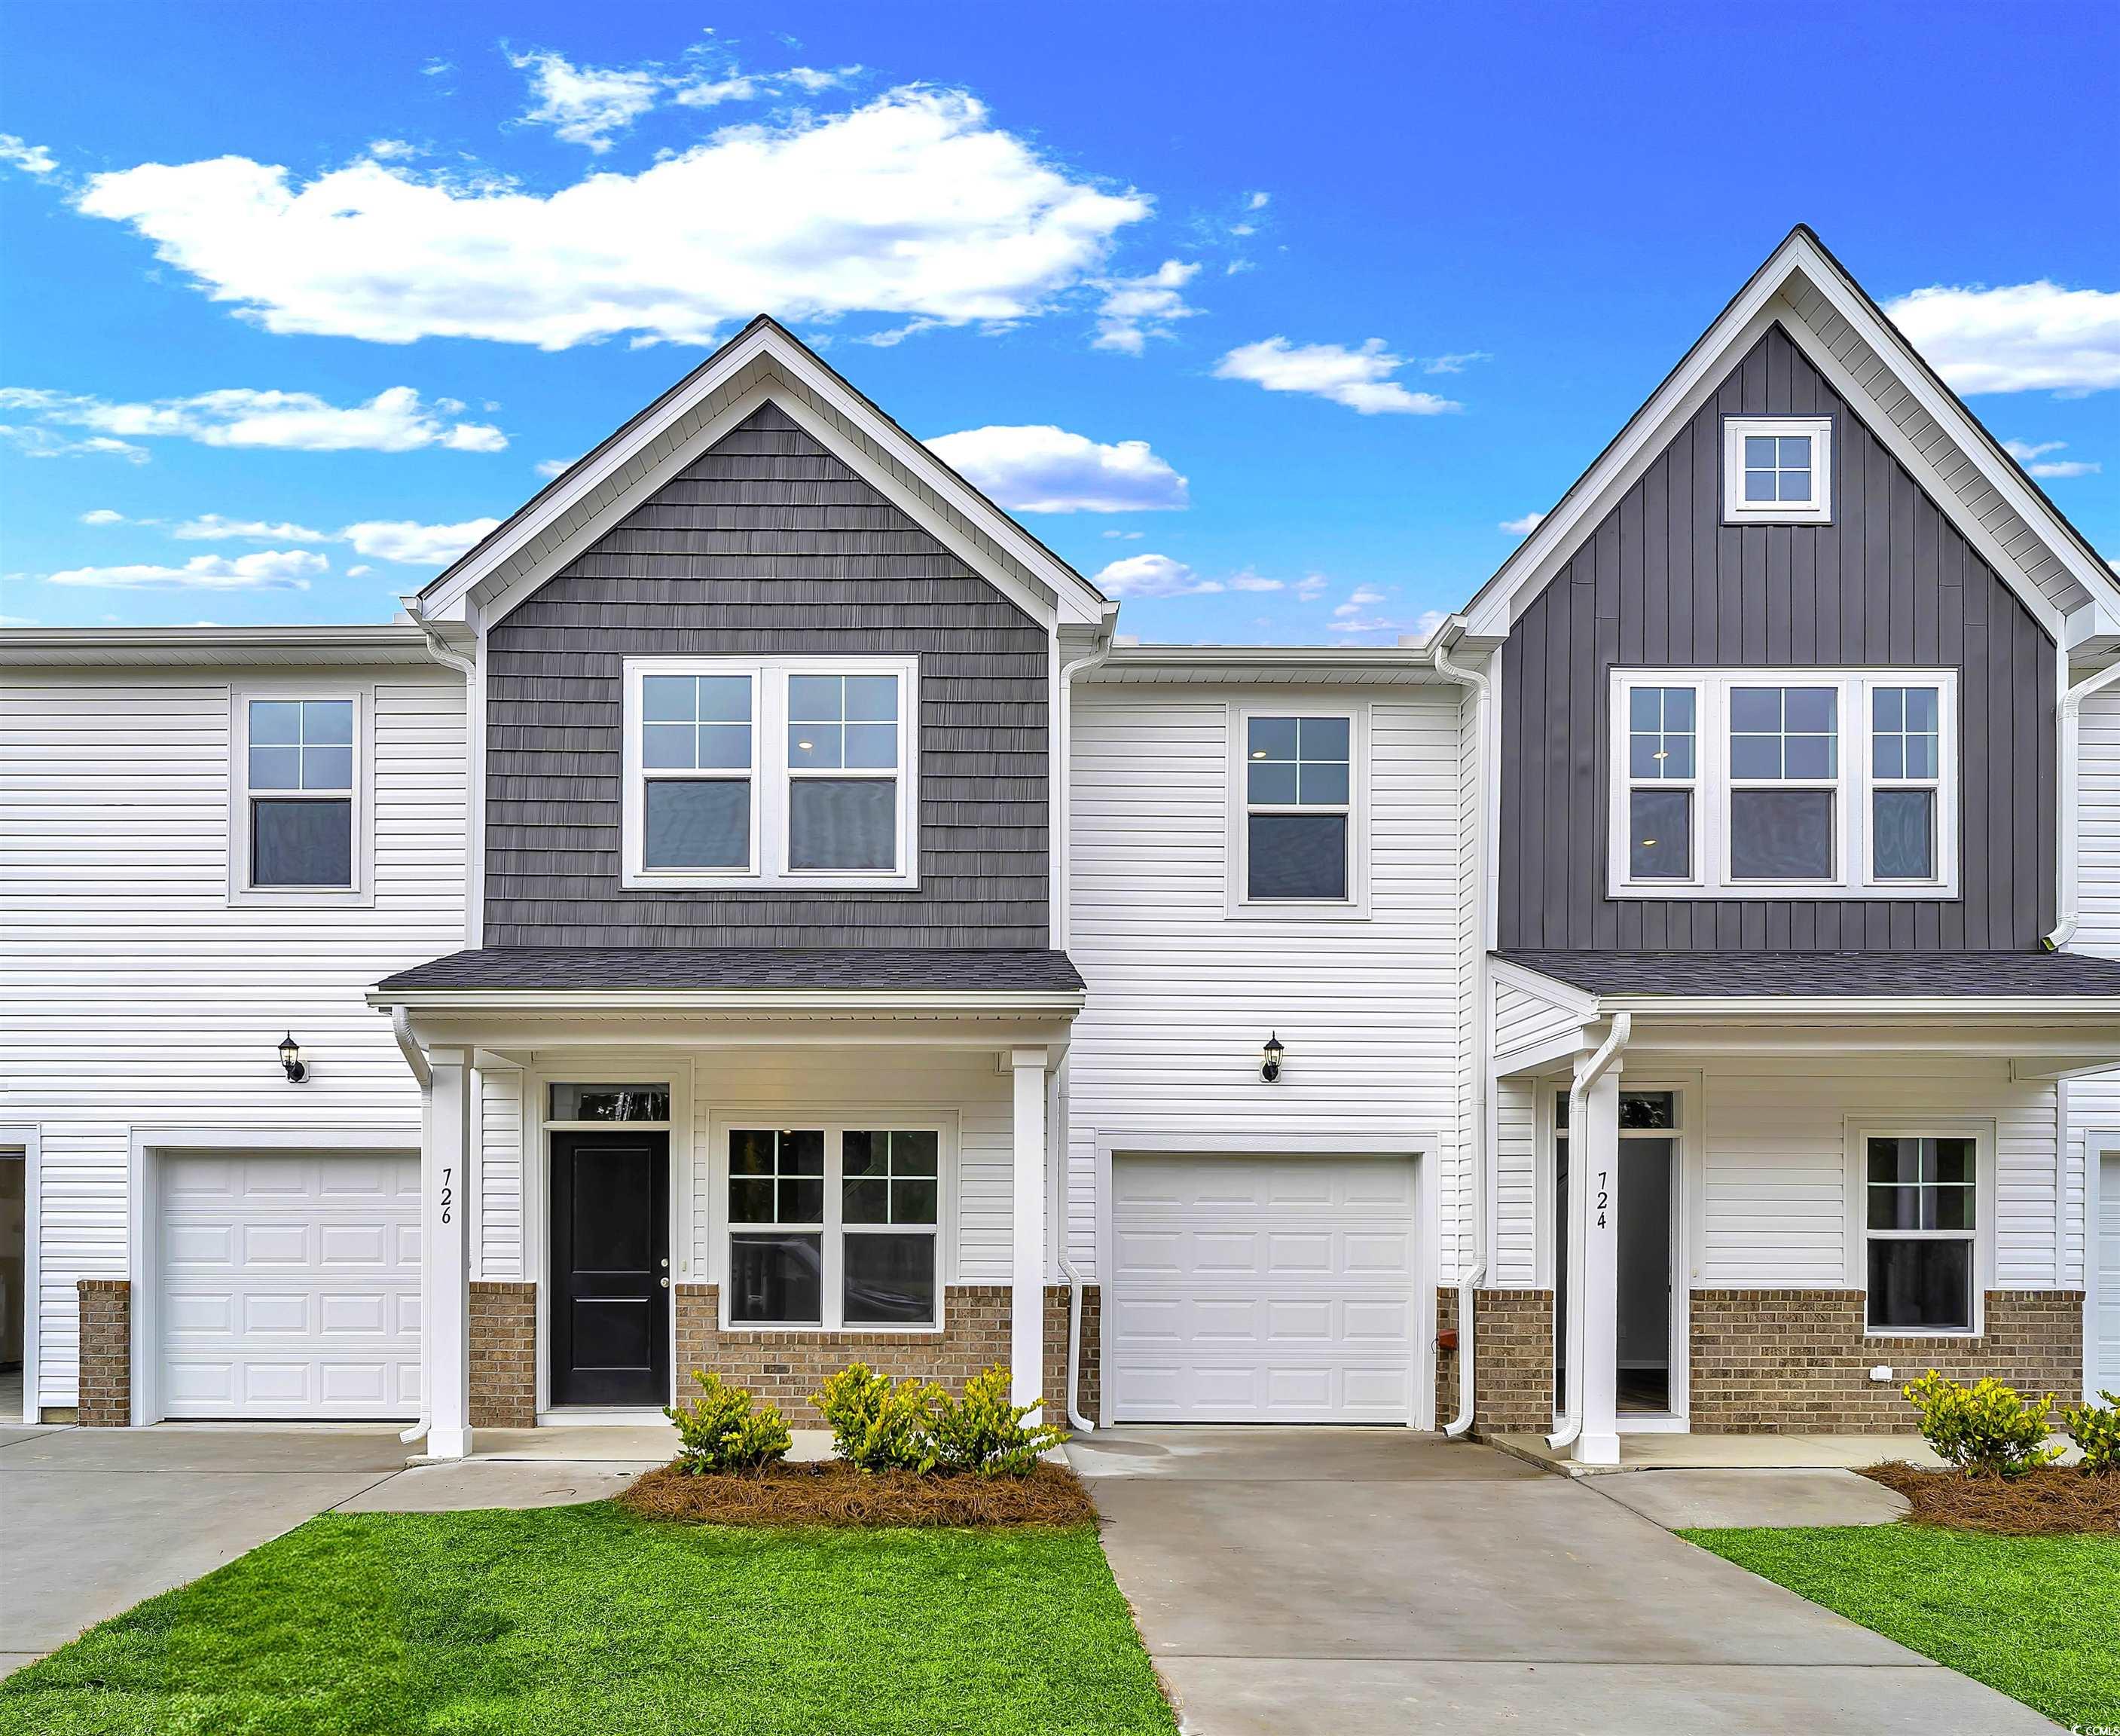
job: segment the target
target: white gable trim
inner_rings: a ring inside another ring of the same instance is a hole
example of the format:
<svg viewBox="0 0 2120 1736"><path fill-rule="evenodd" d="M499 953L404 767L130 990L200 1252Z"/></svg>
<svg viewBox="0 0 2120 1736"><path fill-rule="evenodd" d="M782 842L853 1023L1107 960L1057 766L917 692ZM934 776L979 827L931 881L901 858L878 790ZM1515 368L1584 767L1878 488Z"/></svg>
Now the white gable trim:
<svg viewBox="0 0 2120 1736"><path fill-rule="evenodd" d="M502 617L588 545L768 399L1042 624L1096 625L1103 617L1104 600L1074 572L777 328L767 323L732 342L628 429L517 514L435 583L424 595L422 612L429 620L474 615L486 626ZM714 396L738 385L748 372L755 381L661 463L632 479L624 475L647 449ZM833 421L836 417L888 454L994 548L987 550ZM617 482L620 491L512 579L502 576L587 501Z"/></svg>
<svg viewBox="0 0 2120 1736"><path fill-rule="evenodd" d="M1971 417L1933 378L1839 267L1806 232L1798 230L1769 258L1554 510L1476 595L1466 612L1469 635L1504 635L1520 610L1554 575L1719 385L1731 365L1778 321L1834 387L1862 412L1866 421L2063 648L2120 628L2120 584L2085 551L2069 528L1995 448ZM1926 453L1834 353L1786 291L1800 284L1820 295L1869 347L1890 376L1952 440L1958 452L2008 508L2011 523L2031 532L2078 589L2065 604L2034 584L2022 557L2006 547L1994 520L1978 515Z"/></svg>

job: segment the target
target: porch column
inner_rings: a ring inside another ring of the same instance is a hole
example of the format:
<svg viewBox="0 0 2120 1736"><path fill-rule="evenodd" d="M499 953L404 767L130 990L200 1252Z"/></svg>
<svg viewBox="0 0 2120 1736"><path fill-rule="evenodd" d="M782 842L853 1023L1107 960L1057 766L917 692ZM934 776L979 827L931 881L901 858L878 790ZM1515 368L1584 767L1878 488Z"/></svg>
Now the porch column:
<svg viewBox="0 0 2120 1736"><path fill-rule="evenodd" d="M472 1077L467 1053L438 1050L430 1056L433 1077L427 1096L421 1168L421 1257L423 1274L422 1371L429 1424L425 1456L440 1459L463 1459L472 1450L468 1413L469 1138Z"/></svg>
<svg viewBox="0 0 2120 1736"><path fill-rule="evenodd" d="M1046 1076L1049 1053L1043 1047L1009 1050L1013 1091L1012 1267L1011 1357L1012 1403L1030 1403L1041 1398L1046 1265Z"/></svg>
<svg viewBox="0 0 2120 1736"><path fill-rule="evenodd" d="M1569 1374L1578 1391L1581 1426L1572 1454L1578 1463L1609 1466L1620 1462L1616 1427L1616 1326L1618 1260L1620 1065L1616 1059L1592 1082L1585 1095L1581 1133L1571 1133L1571 1190L1580 1192L1582 1232L1580 1275L1574 1302L1580 1308L1581 1329L1576 1338L1577 1359Z"/></svg>

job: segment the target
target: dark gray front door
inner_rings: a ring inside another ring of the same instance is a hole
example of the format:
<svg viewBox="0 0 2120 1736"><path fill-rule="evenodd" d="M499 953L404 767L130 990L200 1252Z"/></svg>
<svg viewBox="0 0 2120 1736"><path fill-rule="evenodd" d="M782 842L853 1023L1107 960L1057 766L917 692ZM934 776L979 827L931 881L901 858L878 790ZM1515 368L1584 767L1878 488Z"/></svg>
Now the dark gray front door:
<svg viewBox="0 0 2120 1736"><path fill-rule="evenodd" d="M660 1132L611 1131L556 1133L551 1136L551 1397L556 1405L663 1406L669 1403L668 1134Z"/></svg>

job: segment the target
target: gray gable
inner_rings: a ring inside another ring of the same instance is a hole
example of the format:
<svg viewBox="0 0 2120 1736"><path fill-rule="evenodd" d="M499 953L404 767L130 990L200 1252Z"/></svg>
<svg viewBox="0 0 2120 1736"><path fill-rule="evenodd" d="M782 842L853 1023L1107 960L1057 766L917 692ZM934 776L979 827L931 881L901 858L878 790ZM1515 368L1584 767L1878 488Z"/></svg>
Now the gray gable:
<svg viewBox="0 0 2120 1736"><path fill-rule="evenodd" d="M1503 649L1499 938L1504 948L1737 951L2029 950L2053 923L2057 649L2027 609L1778 325L1769 329L1518 617ZM1953 900L1625 899L1606 896L1609 672L1615 667L1893 666L1955 667L1960 670L1963 852L1959 898ZM1834 523L1825 526L1724 525L1721 511L1721 417L1765 413L1834 415Z"/></svg>
<svg viewBox="0 0 2120 1736"><path fill-rule="evenodd" d="M769 402L736 427L491 630L487 643L486 943L489 946L1043 947L1048 942L1048 641L1046 631ZM918 655L921 682L919 887L914 891L626 890L620 886L621 671L625 656L692 654Z"/></svg>

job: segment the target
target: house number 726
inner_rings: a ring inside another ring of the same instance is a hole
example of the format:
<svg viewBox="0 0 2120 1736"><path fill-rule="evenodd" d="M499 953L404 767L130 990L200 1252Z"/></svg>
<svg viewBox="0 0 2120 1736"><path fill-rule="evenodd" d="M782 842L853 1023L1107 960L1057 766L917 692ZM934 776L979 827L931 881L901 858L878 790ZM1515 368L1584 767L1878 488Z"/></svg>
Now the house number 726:
<svg viewBox="0 0 2120 1736"><path fill-rule="evenodd" d="M452 1221L453 1193L451 1184L453 1168L445 1166L442 1173L442 1185L440 1192L440 1223L449 1225Z"/></svg>

